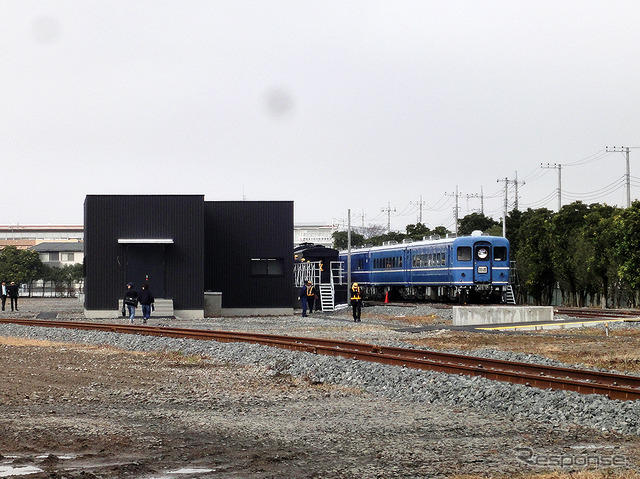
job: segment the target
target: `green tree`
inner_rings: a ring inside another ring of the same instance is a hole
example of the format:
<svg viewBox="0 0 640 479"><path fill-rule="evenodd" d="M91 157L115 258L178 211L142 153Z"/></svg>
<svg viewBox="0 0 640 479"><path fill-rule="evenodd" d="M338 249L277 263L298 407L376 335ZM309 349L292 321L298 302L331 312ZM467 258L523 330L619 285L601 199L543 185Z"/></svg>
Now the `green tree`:
<svg viewBox="0 0 640 479"><path fill-rule="evenodd" d="M520 243L520 230L523 214L520 210L513 210L507 215L506 222L506 236L509 241L511 257L515 259ZM502 225L498 224L500 229L495 236L502 236ZM496 231L493 227L490 231Z"/></svg>
<svg viewBox="0 0 640 479"><path fill-rule="evenodd" d="M597 302L602 298L605 307L609 306L613 287L619 287L618 268L619 267L615 253L614 219L622 210L607 205L591 204L585 218L578 242L577 253L577 268L579 283L584 285L581 302L584 305L588 294L592 302Z"/></svg>
<svg viewBox="0 0 640 479"><path fill-rule="evenodd" d="M383 245L386 242L391 241L395 241L399 243L403 241L407 236L406 234L398 232L392 232L387 233L370 238L369 241L372 245L377 246Z"/></svg>
<svg viewBox="0 0 640 479"><path fill-rule="evenodd" d="M434 228L433 233L435 235L437 235L443 238L447 236L447 235L451 233L445 226L436 226L438 227Z"/></svg>
<svg viewBox="0 0 640 479"><path fill-rule="evenodd" d="M432 235L434 233L424 224L419 222L415 224L410 224L406 226L406 236L416 241L421 240L425 237Z"/></svg>
<svg viewBox="0 0 640 479"><path fill-rule="evenodd" d="M530 294L536 304L548 304L551 300L553 290L555 286L555 278L551 253L551 244L549 230L553 214L550 210L544 209L533 210L529 209L522 214L519 231L520 245L515 256L521 281L521 286L526 294Z"/></svg>
<svg viewBox="0 0 640 479"><path fill-rule="evenodd" d="M616 259L619 265L618 272L619 278L633 289L636 290L640 288L640 202L634 201L630 207L622 211L614 217L613 224L615 243L614 250Z"/></svg>
<svg viewBox="0 0 640 479"><path fill-rule="evenodd" d="M0 251L0 278L6 281L13 281L19 284L26 283L30 285L35 280L41 278L44 267L37 252L30 250L20 250L13 246L8 246Z"/></svg>
<svg viewBox="0 0 640 479"><path fill-rule="evenodd" d="M468 236L474 231L481 231L486 233L491 228L499 225L499 223L492 219L487 217L483 214L474 212L459 220L458 231L459 236Z"/></svg>
<svg viewBox="0 0 640 479"><path fill-rule="evenodd" d="M555 214L550 224L550 231L552 245L551 252L555 275L561 290L564 301L571 305L578 305L586 287L587 276L585 261L590 251L582 236L582 231L585 225L585 219L589 213L589 206L578 201L568 205L563 206L559 212Z"/></svg>
<svg viewBox="0 0 640 479"><path fill-rule="evenodd" d="M332 234L333 242L333 248L340 250L346 250L348 247L348 231L337 231ZM351 234L351 245L353 248L357 247L364 246L365 242L365 239L363 235L352 231Z"/></svg>

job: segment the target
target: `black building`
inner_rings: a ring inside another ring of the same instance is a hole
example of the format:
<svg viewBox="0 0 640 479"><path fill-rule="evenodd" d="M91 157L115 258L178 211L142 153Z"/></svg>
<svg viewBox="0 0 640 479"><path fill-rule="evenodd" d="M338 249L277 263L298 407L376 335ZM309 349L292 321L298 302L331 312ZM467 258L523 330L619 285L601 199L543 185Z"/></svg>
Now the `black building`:
<svg viewBox="0 0 640 479"><path fill-rule="evenodd" d="M123 297L126 283L130 281L138 288L147 280L156 298L171 300L174 314L183 317L204 317L206 291L221 292L221 314L292 314L294 307L289 293L293 280L292 254L293 248L293 202L206 202L203 195L88 195L85 200L85 314L89 317L107 317L118 315L118 300Z"/></svg>

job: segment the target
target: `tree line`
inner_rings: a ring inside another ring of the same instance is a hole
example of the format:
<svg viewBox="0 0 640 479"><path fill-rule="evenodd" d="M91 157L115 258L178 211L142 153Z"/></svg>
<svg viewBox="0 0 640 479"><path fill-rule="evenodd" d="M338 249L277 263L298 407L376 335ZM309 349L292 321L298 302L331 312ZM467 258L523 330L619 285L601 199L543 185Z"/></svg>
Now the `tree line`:
<svg viewBox="0 0 640 479"><path fill-rule="evenodd" d="M17 284L27 284L30 293L34 282L40 280L53 283L57 289L66 287L69 292L75 283L82 281L84 276L82 264L66 265L62 267L54 267L43 264L38 253L32 250L20 249L14 246L7 246L0 251L0 280L9 283L13 281Z"/></svg>
<svg viewBox="0 0 640 479"><path fill-rule="evenodd" d="M506 234L511 246L511 259L516 265L518 291L527 302L540 305L551 304L557 290L562 304L572 306L601 305L607 307L636 307L639 302L638 290L640 286L640 202L636 201L628 208L620 208L596 203L588 205L578 201L565 206L557 213L545 208L510 211L506 219ZM371 245L380 245L389 240L400 242L407 238L418 240L435 235L442 237L452 233L441 225L431 230L422 223L407 225L405 233L394 232L368 237L357 232L351 234L352 247ZM502 236L502 226L494 220L479 213L472 213L459 220L458 235L468 235L475 230L480 230L487 234ZM347 249L347 231L334 232L334 248Z"/></svg>

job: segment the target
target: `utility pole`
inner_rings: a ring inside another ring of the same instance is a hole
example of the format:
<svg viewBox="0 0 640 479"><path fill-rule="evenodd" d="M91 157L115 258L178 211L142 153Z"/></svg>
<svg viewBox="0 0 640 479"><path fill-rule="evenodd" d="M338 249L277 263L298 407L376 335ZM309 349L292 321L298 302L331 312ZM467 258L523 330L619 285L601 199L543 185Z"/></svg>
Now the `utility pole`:
<svg viewBox="0 0 640 479"><path fill-rule="evenodd" d="M561 210L562 204L561 196L562 188L561 173L562 169L562 165L560 164L556 164L554 163L553 165L549 164L548 163L546 167L541 164L541 168L546 169L557 169L558 171L558 185L557 189L558 203L558 212Z"/></svg>
<svg viewBox="0 0 640 479"><path fill-rule="evenodd" d="M456 237L458 234L458 224L459 202L459 194L458 187L456 184L456 189L455 194L453 194L445 193L446 196L455 196L455 200L454 215L455 224L454 228Z"/></svg>
<svg viewBox="0 0 640 479"><path fill-rule="evenodd" d="M423 195L420 195L420 199L418 203L417 203L419 206L419 212L418 223L422 223L423 213L423 205L427 204L423 201L422 196ZM413 204L413 202L410 202L410 204Z"/></svg>
<svg viewBox="0 0 640 479"><path fill-rule="evenodd" d="M390 206L390 203L388 203L388 205L386 209L384 208L381 209L381 212L386 212L388 216L388 224L387 233L390 233L390 222L391 212L396 212L396 210L394 207L393 210Z"/></svg>
<svg viewBox="0 0 640 479"><path fill-rule="evenodd" d="M518 182L517 171L515 173L515 178L513 182L515 186L515 202L514 209L516 210L520 209L518 207L519 196L518 191L518 185L520 184L524 185L527 184L523 181L522 183Z"/></svg>
<svg viewBox="0 0 640 479"><path fill-rule="evenodd" d="M481 192L480 194L474 193L476 194L468 194L462 195L467 198L467 210L469 209L468 200L471 198L479 198L481 204L480 208L480 212L483 216L484 214L484 199L483 190L481 186Z"/></svg>
<svg viewBox="0 0 640 479"><path fill-rule="evenodd" d="M612 149L606 148L606 152L624 152L626 155L626 176L625 174L626 184L627 207L628 209L631 205L630 178L630 164L629 153L630 147L624 147L616 148L615 145Z"/></svg>
<svg viewBox="0 0 640 479"><path fill-rule="evenodd" d="M504 207L503 216L503 237L507 238L506 237L506 219L508 212L508 189L509 179L505 177L504 179L505 185ZM498 180L496 181L500 181L502 180Z"/></svg>

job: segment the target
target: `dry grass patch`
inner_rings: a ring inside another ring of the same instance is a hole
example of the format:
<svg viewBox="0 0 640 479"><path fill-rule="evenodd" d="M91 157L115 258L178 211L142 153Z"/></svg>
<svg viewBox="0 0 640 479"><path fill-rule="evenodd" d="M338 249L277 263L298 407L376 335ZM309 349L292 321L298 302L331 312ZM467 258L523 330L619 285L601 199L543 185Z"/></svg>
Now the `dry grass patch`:
<svg viewBox="0 0 640 479"><path fill-rule="evenodd" d="M414 345L439 349L456 349L470 351L481 349L495 349L505 351L534 354L558 360L568 364L579 363L589 366L628 371L640 372L640 332L633 330L618 330L606 337L601 330L599 334L553 334L546 332L527 334L503 334L450 331L446 333L430 334L425 337L411 341Z"/></svg>

